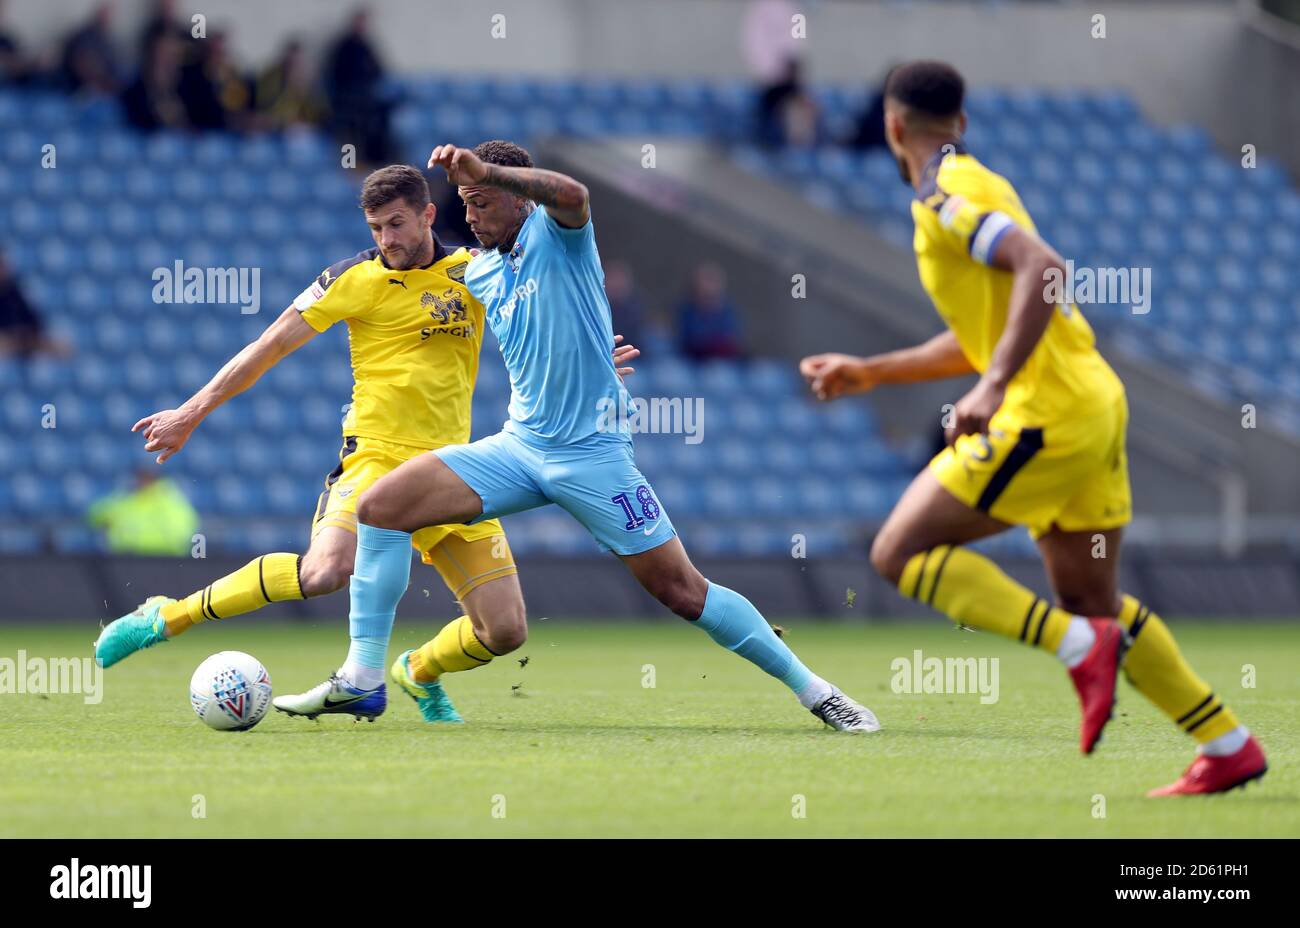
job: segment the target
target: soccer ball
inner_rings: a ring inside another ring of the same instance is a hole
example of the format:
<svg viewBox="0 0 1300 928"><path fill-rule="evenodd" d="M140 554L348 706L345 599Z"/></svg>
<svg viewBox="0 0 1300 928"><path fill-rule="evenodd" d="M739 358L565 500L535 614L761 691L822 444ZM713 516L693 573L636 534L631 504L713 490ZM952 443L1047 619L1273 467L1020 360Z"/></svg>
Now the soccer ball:
<svg viewBox="0 0 1300 928"><path fill-rule="evenodd" d="M264 666L249 654L237 651L223 651L209 657L201 663L193 674L190 685L190 702L200 720L213 729L227 731L243 731L251 728L263 718L271 702L272 692L271 680Z"/></svg>

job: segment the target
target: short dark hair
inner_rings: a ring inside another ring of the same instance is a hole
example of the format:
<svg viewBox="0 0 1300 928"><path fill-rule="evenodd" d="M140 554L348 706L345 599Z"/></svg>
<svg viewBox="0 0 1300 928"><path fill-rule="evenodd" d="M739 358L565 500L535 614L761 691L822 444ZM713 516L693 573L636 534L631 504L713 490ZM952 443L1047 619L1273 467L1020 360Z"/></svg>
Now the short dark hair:
<svg viewBox="0 0 1300 928"><path fill-rule="evenodd" d="M362 187L359 200L362 210L373 210L400 198L417 211L421 210L431 202L428 184L422 172L410 165L396 164L377 169L367 176Z"/></svg>
<svg viewBox="0 0 1300 928"><path fill-rule="evenodd" d="M942 118L955 116L962 111L965 88L964 80L958 71L946 62L934 60L917 60L897 66L888 75L885 86L885 97L899 102L907 107L927 116Z"/></svg>
<svg viewBox="0 0 1300 928"><path fill-rule="evenodd" d="M474 154L484 162L502 166L532 168L534 163L529 153L522 147L512 142L503 140L491 140L480 143L474 150Z"/></svg>

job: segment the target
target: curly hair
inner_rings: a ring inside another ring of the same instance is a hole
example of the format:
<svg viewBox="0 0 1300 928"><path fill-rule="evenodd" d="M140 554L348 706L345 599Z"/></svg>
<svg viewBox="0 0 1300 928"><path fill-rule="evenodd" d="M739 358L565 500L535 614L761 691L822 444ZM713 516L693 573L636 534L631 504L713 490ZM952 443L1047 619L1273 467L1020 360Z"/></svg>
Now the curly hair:
<svg viewBox="0 0 1300 928"><path fill-rule="evenodd" d="M532 168L534 163L529 153L522 147L512 142L501 140L489 140L481 143L473 149L474 154L484 162L502 166Z"/></svg>

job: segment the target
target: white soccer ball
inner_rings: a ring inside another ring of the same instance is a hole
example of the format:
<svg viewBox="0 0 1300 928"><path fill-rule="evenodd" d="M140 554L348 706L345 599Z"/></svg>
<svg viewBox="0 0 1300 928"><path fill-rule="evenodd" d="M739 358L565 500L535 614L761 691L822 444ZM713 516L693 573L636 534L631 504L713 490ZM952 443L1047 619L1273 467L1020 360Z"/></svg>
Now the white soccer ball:
<svg viewBox="0 0 1300 928"><path fill-rule="evenodd" d="M259 661L247 653L236 651L223 651L209 657L201 663L193 674L190 685L190 702L200 720L213 729L229 731L240 731L250 729L264 717L272 699L272 685L268 672Z"/></svg>

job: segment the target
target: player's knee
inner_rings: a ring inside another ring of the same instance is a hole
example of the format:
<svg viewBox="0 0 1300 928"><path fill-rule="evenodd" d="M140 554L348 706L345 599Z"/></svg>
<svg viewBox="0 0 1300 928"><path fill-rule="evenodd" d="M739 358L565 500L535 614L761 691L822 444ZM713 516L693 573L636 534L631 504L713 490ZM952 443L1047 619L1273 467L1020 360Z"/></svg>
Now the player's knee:
<svg viewBox="0 0 1300 928"><path fill-rule="evenodd" d="M527 639L527 632L526 623L521 622L504 624L493 627L484 634L487 639L484 643L493 653L499 656L512 652L523 646Z"/></svg>
<svg viewBox="0 0 1300 928"><path fill-rule="evenodd" d="M888 533L880 532L874 539L869 555L871 564L878 574L896 586L902 575L908 559L907 553Z"/></svg>
<svg viewBox="0 0 1300 928"><path fill-rule="evenodd" d="M357 517L359 522L376 528L397 529L401 528L400 522L402 511L399 500L385 488L382 481L362 492L357 504Z"/></svg>
<svg viewBox="0 0 1300 928"><path fill-rule="evenodd" d="M308 555L303 558L300 564L299 575L300 588L305 598L329 594L346 587L353 570L353 558L340 555L332 555L321 557L315 557Z"/></svg>
<svg viewBox="0 0 1300 928"><path fill-rule="evenodd" d="M650 593L663 605L679 617L689 620L697 620L703 611L707 594L707 582L701 576L698 583L690 574L674 574L655 581L648 588Z"/></svg>

